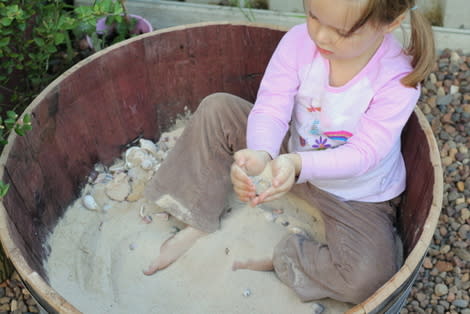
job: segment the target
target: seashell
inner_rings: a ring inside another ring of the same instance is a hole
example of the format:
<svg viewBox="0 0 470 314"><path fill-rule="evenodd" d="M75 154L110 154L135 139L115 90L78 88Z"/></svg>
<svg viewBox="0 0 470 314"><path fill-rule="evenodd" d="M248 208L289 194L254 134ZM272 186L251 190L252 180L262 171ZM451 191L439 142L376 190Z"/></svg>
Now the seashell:
<svg viewBox="0 0 470 314"><path fill-rule="evenodd" d="M322 314L325 310L325 306L321 305L323 304L317 303L312 303L312 313L315 314Z"/></svg>
<svg viewBox="0 0 470 314"><path fill-rule="evenodd" d="M169 216L170 216L168 213L164 212L161 212L154 214L158 219L162 220L167 221L169 220Z"/></svg>
<svg viewBox="0 0 470 314"><path fill-rule="evenodd" d="M140 139L139 142L141 148L147 151L151 154L154 155L158 152L158 148L156 144L153 142L149 140L145 139Z"/></svg>
<svg viewBox="0 0 470 314"><path fill-rule="evenodd" d="M139 147L134 146L128 149L125 154L125 163L128 168L131 168L140 166L143 160L147 158L148 154L147 151Z"/></svg>
<svg viewBox="0 0 470 314"><path fill-rule="evenodd" d="M266 167L264 171L259 175L255 176L250 176L250 178L255 186L256 190L256 194L259 195L266 191L267 189L271 187L272 174L270 168L271 167Z"/></svg>
<svg viewBox="0 0 470 314"><path fill-rule="evenodd" d="M113 200L120 201L124 201L131 191L131 188L129 183L128 176L124 173L119 173L114 177L113 181L110 182L106 185L105 192L108 197Z"/></svg>
<svg viewBox="0 0 470 314"><path fill-rule="evenodd" d="M176 226L172 226L171 229L170 233L175 234L179 232L180 232L181 229L180 228Z"/></svg>
<svg viewBox="0 0 470 314"><path fill-rule="evenodd" d="M267 221L271 222L275 221L275 217L276 218L271 212L264 212L264 215Z"/></svg>
<svg viewBox="0 0 470 314"><path fill-rule="evenodd" d="M251 296L252 293L250 289L246 288L248 289L246 289L243 291L243 295L244 297L248 297Z"/></svg>
<svg viewBox="0 0 470 314"><path fill-rule="evenodd" d="M276 219L276 223L277 223L285 227L286 227L290 224L288 220L284 217L279 217Z"/></svg>
<svg viewBox="0 0 470 314"><path fill-rule="evenodd" d="M160 162L161 162L166 158L167 154L165 151L161 150L162 151L158 151L155 157L156 157L156 159Z"/></svg>
<svg viewBox="0 0 470 314"><path fill-rule="evenodd" d="M131 193L127 196L126 200L132 202L136 201L142 198L144 194L145 187L145 183L141 181L133 181L131 185Z"/></svg>
<svg viewBox="0 0 470 314"><path fill-rule="evenodd" d="M85 195L82 199L82 202L85 208L89 209L90 210L98 210L99 208L99 207L93 196L89 195Z"/></svg>
<svg viewBox="0 0 470 314"><path fill-rule="evenodd" d="M305 236L308 234L305 231L298 227L296 227L292 226L287 229L292 233L296 234L300 234Z"/></svg>
<svg viewBox="0 0 470 314"><path fill-rule="evenodd" d="M92 170L89 175L88 178L88 183L94 183L97 178L99 174L99 172L95 170Z"/></svg>
<svg viewBox="0 0 470 314"><path fill-rule="evenodd" d="M107 173L100 173L97 177L94 182L94 184L97 184L101 183L106 184L111 181L112 181L113 177L111 174Z"/></svg>
<svg viewBox="0 0 470 314"><path fill-rule="evenodd" d="M142 221L146 224L150 224L153 220L152 216L148 215L146 217L145 215L142 219Z"/></svg>
<svg viewBox="0 0 470 314"><path fill-rule="evenodd" d="M109 167L109 171L114 173L117 172L125 171L126 170L126 166L125 162L122 159L118 159L113 165Z"/></svg>
<svg viewBox="0 0 470 314"><path fill-rule="evenodd" d="M149 170L153 168L157 163L156 159L154 157L150 156L149 155L146 159L142 160L142 161L140 166L145 170Z"/></svg>
<svg viewBox="0 0 470 314"><path fill-rule="evenodd" d="M105 172L105 166L102 164L95 164L94 167L94 171L95 171L99 173Z"/></svg>

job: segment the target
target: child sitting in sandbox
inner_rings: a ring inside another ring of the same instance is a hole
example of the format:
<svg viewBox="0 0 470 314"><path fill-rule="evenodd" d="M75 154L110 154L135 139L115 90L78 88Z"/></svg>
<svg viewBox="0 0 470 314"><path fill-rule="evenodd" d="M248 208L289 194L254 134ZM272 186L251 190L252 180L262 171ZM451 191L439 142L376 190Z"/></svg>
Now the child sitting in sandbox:
<svg viewBox="0 0 470 314"><path fill-rule="evenodd" d="M346 302L361 303L398 270L397 256L400 242L394 230L395 212L389 201L405 190L405 168L400 149L400 134L419 98L419 84L431 70L434 48L430 25L416 9L415 0L400 1L344 0L305 0L307 23L293 28L284 36L271 59L263 79L254 105L233 95L218 93L205 98L189 122L179 140L148 186L146 197L189 226L162 244L159 256L144 273L149 275L168 266L189 249L197 239L217 229L226 196L232 187L239 198L253 206L274 200L290 191L320 210L325 224L326 244L320 243L301 233L289 234L276 245L271 259L234 262L234 269L274 270L280 279L294 290L303 301L319 299L327 297ZM409 12L411 17L412 35L409 48L405 51L391 34L401 23ZM267 167L273 172L270 185L264 192L258 193L250 177L258 175Z"/></svg>

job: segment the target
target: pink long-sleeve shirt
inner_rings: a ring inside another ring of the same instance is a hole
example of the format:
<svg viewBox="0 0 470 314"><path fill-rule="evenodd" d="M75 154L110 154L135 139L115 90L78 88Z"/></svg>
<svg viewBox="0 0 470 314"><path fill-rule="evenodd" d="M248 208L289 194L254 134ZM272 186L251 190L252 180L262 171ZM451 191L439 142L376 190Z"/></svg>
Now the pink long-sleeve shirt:
<svg viewBox="0 0 470 314"><path fill-rule="evenodd" d="M345 200L376 202L389 200L405 190L405 166L401 152L400 141L401 132L416 104L420 94L419 89L406 87L399 81L411 71L410 58L403 53L402 46L390 35L386 35L381 45L368 63L352 80L340 87L334 87L329 85L329 62L321 56L308 34L306 23L294 27L282 38L271 59L262 80L255 104L248 118L247 137L247 148L267 151L274 158L279 155L280 146L289 128L288 152L296 152L301 156L302 166L297 183L308 182Z"/></svg>

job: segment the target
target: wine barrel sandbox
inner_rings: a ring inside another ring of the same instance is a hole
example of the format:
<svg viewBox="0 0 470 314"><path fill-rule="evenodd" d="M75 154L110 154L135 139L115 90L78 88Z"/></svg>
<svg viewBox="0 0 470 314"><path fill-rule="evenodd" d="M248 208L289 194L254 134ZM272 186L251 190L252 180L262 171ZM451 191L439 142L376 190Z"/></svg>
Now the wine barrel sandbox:
<svg viewBox="0 0 470 314"><path fill-rule="evenodd" d="M31 293L45 310L51 313L71 313L79 311L49 285L43 262L50 250L45 244L46 236L51 232L69 204L76 199L95 163L100 162L109 165L123 150L126 144L139 137L155 139L172 124L175 118L187 109L193 112L204 97L215 92L228 92L254 102L263 73L276 46L286 29L272 26L244 23L203 23L159 30L130 39L95 54L75 65L48 86L25 111L32 114L33 130L22 137L12 134L1 156L0 178L10 185L10 190L0 203L0 237L4 250ZM404 157L408 171L407 186L399 212L399 230L404 243L405 263L398 272L369 298L351 309L348 313L397 313L406 300L436 228L442 204L443 182L439 153L431 128L420 110L416 109L407 124L402 137Z"/></svg>

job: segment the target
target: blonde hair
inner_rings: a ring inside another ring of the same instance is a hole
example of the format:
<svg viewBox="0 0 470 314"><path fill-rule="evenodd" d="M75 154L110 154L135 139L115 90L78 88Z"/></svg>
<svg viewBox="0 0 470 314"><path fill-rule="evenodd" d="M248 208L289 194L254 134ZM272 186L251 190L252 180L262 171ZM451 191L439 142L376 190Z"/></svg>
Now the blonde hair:
<svg viewBox="0 0 470 314"><path fill-rule="evenodd" d="M436 57L434 38L431 25L424 15L416 9L416 0L369 0L364 6L362 15L349 31L348 35L353 33L364 25L369 22L378 27L391 24L393 22L408 10L410 11L411 33L411 37L407 46L404 52L412 57L411 64L414 70L401 80L402 84L409 87L415 87L427 77L431 73ZM304 0L304 8L306 1Z"/></svg>

